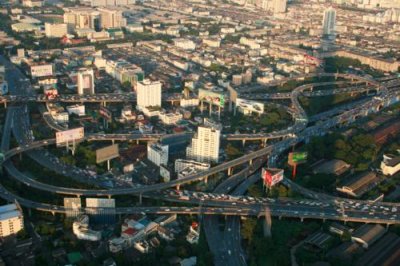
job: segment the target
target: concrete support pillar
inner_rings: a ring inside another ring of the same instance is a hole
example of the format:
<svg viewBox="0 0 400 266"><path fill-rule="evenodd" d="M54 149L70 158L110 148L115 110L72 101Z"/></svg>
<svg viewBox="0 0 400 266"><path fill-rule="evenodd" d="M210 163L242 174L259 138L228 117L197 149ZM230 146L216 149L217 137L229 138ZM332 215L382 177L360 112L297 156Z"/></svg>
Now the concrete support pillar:
<svg viewBox="0 0 400 266"><path fill-rule="evenodd" d="M263 227L264 237L271 237L271 223L268 223L267 220L268 219L264 220Z"/></svg>
<svg viewBox="0 0 400 266"><path fill-rule="evenodd" d="M203 113L204 104L203 101L200 101L200 109L202 115Z"/></svg>
<svg viewBox="0 0 400 266"><path fill-rule="evenodd" d="M391 224L386 224L386 229L389 229L390 225Z"/></svg>
<svg viewBox="0 0 400 266"><path fill-rule="evenodd" d="M51 211L52 215L55 216L55 212L53 211Z"/></svg>
<svg viewBox="0 0 400 266"><path fill-rule="evenodd" d="M262 144L261 142L262 147L266 147L267 142L268 140L269 139L265 138L261 140Z"/></svg>
<svg viewBox="0 0 400 266"><path fill-rule="evenodd" d="M249 162L250 167L252 164L253 160L252 158Z"/></svg>
<svg viewBox="0 0 400 266"><path fill-rule="evenodd" d="M111 195L107 195L108 199L111 199Z"/></svg>
<svg viewBox="0 0 400 266"><path fill-rule="evenodd" d="M231 176L233 171L233 169L234 168L230 167L228 169L228 176Z"/></svg>
<svg viewBox="0 0 400 266"><path fill-rule="evenodd" d="M4 108L7 108L7 101L5 101L4 104Z"/></svg>
<svg viewBox="0 0 400 266"><path fill-rule="evenodd" d="M176 187L176 191L177 189L179 192L180 188L180 186L179 183Z"/></svg>
<svg viewBox="0 0 400 266"><path fill-rule="evenodd" d="M302 217L300 219L302 223L304 221L304 217Z"/></svg>
<svg viewBox="0 0 400 266"><path fill-rule="evenodd" d="M246 139L242 139L242 146L244 147L246 143Z"/></svg>
<svg viewBox="0 0 400 266"><path fill-rule="evenodd" d="M116 140L112 139L112 145L114 145L115 141Z"/></svg>
<svg viewBox="0 0 400 266"><path fill-rule="evenodd" d="M110 160L107 160L107 170L110 171Z"/></svg>
<svg viewBox="0 0 400 266"><path fill-rule="evenodd" d="M139 145L139 139L137 139L136 142L137 145Z"/></svg>
<svg viewBox="0 0 400 266"><path fill-rule="evenodd" d="M207 184L208 182L208 177L207 175L204 179L204 183Z"/></svg>
<svg viewBox="0 0 400 266"><path fill-rule="evenodd" d="M209 107L209 115L211 118L212 110L212 105L210 102Z"/></svg>

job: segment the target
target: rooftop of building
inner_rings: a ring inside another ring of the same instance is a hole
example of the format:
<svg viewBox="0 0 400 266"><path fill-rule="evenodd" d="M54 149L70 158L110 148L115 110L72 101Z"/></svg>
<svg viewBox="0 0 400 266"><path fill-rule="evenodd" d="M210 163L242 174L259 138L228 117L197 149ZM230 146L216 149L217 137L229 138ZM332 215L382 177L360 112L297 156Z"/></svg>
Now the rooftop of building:
<svg viewBox="0 0 400 266"><path fill-rule="evenodd" d="M382 225L376 224L365 224L360 227L353 233L352 237L355 238L361 239L369 245L373 243L379 239L386 231L386 230Z"/></svg>
<svg viewBox="0 0 400 266"><path fill-rule="evenodd" d="M8 219L17 217L22 216L22 215L16 204L8 204L6 205L0 206L0 220L6 220Z"/></svg>
<svg viewBox="0 0 400 266"><path fill-rule="evenodd" d="M400 237L393 233L389 233L386 235L372 246L366 253L362 255L358 261L357 260L356 266L369 266L378 265L395 266L400 265Z"/></svg>

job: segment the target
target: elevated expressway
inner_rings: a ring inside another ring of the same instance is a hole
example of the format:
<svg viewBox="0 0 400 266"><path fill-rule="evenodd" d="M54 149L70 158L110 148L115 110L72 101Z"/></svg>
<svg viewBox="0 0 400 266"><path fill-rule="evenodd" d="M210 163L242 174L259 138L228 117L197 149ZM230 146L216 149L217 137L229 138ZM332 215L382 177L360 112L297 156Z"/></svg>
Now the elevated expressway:
<svg viewBox="0 0 400 266"><path fill-rule="evenodd" d="M54 144L53 139L27 143L19 147L9 150L6 144L10 129L6 129L8 134L3 135L2 144L2 149L5 154L4 168L8 171L10 175L27 185L41 190L68 195L109 196L127 194L140 194L144 196L159 197L168 201L191 203L201 207L119 207L114 210L116 214L140 212L162 214L170 213L239 216L253 215L258 216L265 215L265 206L269 207L272 216L287 217L295 217L303 219L313 218L318 219L330 219L346 221L394 224L400 223L400 218L396 212L390 211L392 207L400 207L399 204L387 203L372 203L361 201L350 201L312 192L301 188L296 188L317 201L307 201L307 203L290 200L272 202L267 199L254 199L250 202L244 202L243 197L230 198L223 201L209 200L205 201L191 194L189 200L182 200L165 194L161 196L152 192L200 180L205 180L211 175L218 172L231 169L237 165L249 163L249 166L239 173L229 178L226 186L222 186L221 190L227 193L237 184L245 180L233 193L238 195L244 192L252 181L258 179L257 176L246 179L249 175L254 174L259 167L255 165L259 162L266 162L262 158L269 154L278 154L296 143L307 139L313 135L317 135L334 126L353 121L356 117L367 115L399 101L399 94L395 91L391 91L362 104L342 114L324 121L318 125L307 128L307 118L297 99L306 88L299 87L292 93L291 97L296 117L296 124L289 129L292 133L285 140L229 162L224 163L198 175L191 176L184 179L163 184L126 189L96 190L84 190L55 187L39 182L22 175L12 164L9 160L12 156L41 147ZM10 201L17 200L20 204L29 208L56 213L63 213L67 211L64 207L31 201L12 194L0 185L0 193L2 197ZM228 218L224 236L231 240L230 248L241 254L239 241L237 241L239 224L237 218ZM110 136L97 134L93 136L87 136L93 140L112 140L116 138L120 140L126 140L127 136ZM7 114L6 124L12 124L12 116ZM352 202L356 202L364 208L357 208ZM286 180L290 186L297 186L292 183ZM143 136L133 136L134 139ZM89 211L89 209L82 209L82 211ZM244 259L239 256L239 261ZM374 209L372 215L370 209Z"/></svg>
<svg viewBox="0 0 400 266"><path fill-rule="evenodd" d="M294 138L288 139L250 154L241 157L231 161L223 163L204 172L179 180L175 180L165 183L133 188L114 189L106 190L79 190L75 189L54 187L44 184L34 184L30 181L29 185L34 186L39 189L46 190L56 193L79 195L85 195L108 196L128 194L142 194L147 192L163 190L167 188L205 179L209 176L214 174L231 168L235 166L248 163L257 158L262 157L272 152L281 152L297 142L319 133L339 123L347 122L358 115L367 115L370 111L372 112L380 110L381 106L386 106L400 99L397 94L393 95L389 94L382 98L376 98L364 105L352 110L350 115L348 111L341 115L328 120L321 125L311 127L304 129L300 135ZM55 139L36 141L26 145L12 149L4 153L6 162L5 167L12 170L9 171L17 176L16 171L9 167L7 160L13 156L23 152L31 150L36 148L54 144ZM100 135L95 139L101 140L108 137ZM356 217L345 217L351 219L360 219ZM275 210L272 215L276 214L280 211ZM294 92L294 104L296 107L296 102ZM303 114L299 108L299 113ZM301 88L298 91L300 94ZM24 178L25 182L28 180ZM323 214L321 217L325 217Z"/></svg>

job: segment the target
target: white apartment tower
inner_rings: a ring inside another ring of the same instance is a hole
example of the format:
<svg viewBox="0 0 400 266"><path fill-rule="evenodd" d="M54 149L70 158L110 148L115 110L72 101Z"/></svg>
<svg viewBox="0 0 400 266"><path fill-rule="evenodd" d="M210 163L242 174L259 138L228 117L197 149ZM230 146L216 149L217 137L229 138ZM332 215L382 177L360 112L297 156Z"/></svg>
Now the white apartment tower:
<svg viewBox="0 0 400 266"><path fill-rule="evenodd" d="M323 35L329 35L331 36L335 34L336 18L336 11L334 8L330 7L324 11L323 20Z"/></svg>
<svg viewBox="0 0 400 266"><path fill-rule="evenodd" d="M6 205L0 206L0 237L5 237L16 234L18 232L24 228L23 221L23 215L21 209L15 204L10 204Z"/></svg>
<svg viewBox="0 0 400 266"><path fill-rule="evenodd" d="M186 148L187 157L195 160L201 162L218 162L219 157L220 139L220 129L215 127L209 126L199 126L197 133L192 139L191 145Z"/></svg>
<svg viewBox="0 0 400 266"><path fill-rule="evenodd" d="M139 110L143 110L143 108L151 106L160 106L161 108L161 89L162 85L160 81L151 81L147 79L144 80L140 82L137 82L137 109Z"/></svg>
<svg viewBox="0 0 400 266"><path fill-rule="evenodd" d="M77 92L79 95L86 94L94 94L95 92L94 77L94 73L93 69L89 69L83 68L78 71L77 76Z"/></svg>
<svg viewBox="0 0 400 266"><path fill-rule="evenodd" d="M168 158L169 146L167 145L162 145L158 143L154 143L152 144L148 144L147 149L147 158L152 162L158 166L162 165L160 164L167 165L168 163Z"/></svg>

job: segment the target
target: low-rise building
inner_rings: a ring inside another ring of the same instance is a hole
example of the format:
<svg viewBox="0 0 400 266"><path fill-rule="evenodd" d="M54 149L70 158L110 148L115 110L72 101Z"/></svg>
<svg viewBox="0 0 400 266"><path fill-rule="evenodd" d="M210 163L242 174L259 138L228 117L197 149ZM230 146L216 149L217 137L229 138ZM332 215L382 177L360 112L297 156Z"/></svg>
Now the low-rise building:
<svg viewBox="0 0 400 266"><path fill-rule="evenodd" d="M329 227L329 231L332 233L342 236L344 233L352 231L351 230L351 229L341 224L334 222Z"/></svg>
<svg viewBox="0 0 400 266"><path fill-rule="evenodd" d="M326 247L328 242L332 239L332 236L323 232L316 232L308 237L304 240L305 246L310 248L311 249L315 249L322 250Z"/></svg>
<svg viewBox="0 0 400 266"><path fill-rule="evenodd" d="M23 218L23 214L21 208L16 204L9 204L1 206L0 207L0 238L9 236L14 235L24 228Z"/></svg>
<svg viewBox="0 0 400 266"><path fill-rule="evenodd" d="M89 217L86 215L81 215L77 217L72 226L73 228L73 232L78 239L92 241L99 241L101 238L101 233L100 231L96 231L89 229Z"/></svg>
<svg viewBox="0 0 400 266"><path fill-rule="evenodd" d="M367 249L374 243L379 239L386 233L386 229L381 225L377 224L364 224L355 231L350 239L354 242L361 244L363 248Z"/></svg>
<svg viewBox="0 0 400 266"><path fill-rule="evenodd" d="M142 25L140 24L129 24L126 26L126 30L129 32L143 32L144 29Z"/></svg>
<svg viewBox="0 0 400 266"><path fill-rule="evenodd" d="M199 99L197 98L191 98L185 99L187 98L184 98L180 99L180 106L184 108L193 107L197 107L199 104Z"/></svg>
<svg viewBox="0 0 400 266"><path fill-rule="evenodd" d="M336 188L336 190L349 195L353 197L360 197L365 193L377 185L381 180L377 175L376 173L372 172L364 172L346 181L341 185Z"/></svg>
<svg viewBox="0 0 400 266"><path fill-rule="evenodd" d="M182 49L187 50L195 50L196 48L196 44L192 41L188 39L180 38L175 38L177 39L173 39L174 43L175 46Z"/></svg>
<svg viewBox="0 0 400 266"><path fill-rule="evenodd" d="M162 122L167 125L173 125L177 124L181 119L182 121L183 116L182 114L178 112L172 113L168 113L164 111L159 114L159 117Z"/></svg>
<svg viewBox="0 0 400 266"><path fill-rule="evenodd" d="M390 265L400 265L400 258L399 254L400 250L400 237L395 234L390 232L381 239L374 244L371 248L358 259L355 265L358 266L366 266L385 265L389 266Z"/></svg>
<svg viewBox="0 0 400 266"><path fill-rule="evenodd" d="M391 176L394 175L400 171L400 156L395 157L397 156L384 155L383 161L381 163L381 169L383 174Z"/></svg>
<svg viewBox="0 0 400 266"><path fill-rule="evenodd" d="M191 244L197 244L199 240L200 235L199 231L194 229L193 226L190 226L189 229L189 231L187 235L186 236L186 240Z"/></svg>
<svg viewBox="0 0 400 266"><path fill-rule="evenodd" d="M190 167L197 169L201 171L207 170L210 169L210 165L209 163L205 163L199 162L192 160L178 159L176 160L175 161L175 172L178 173L187 168Z"/></svg>
<svg viewBox="0 0 400 266"><path fill-rule="evenodd" d="M83 104L75 104L77 105L67 106L66 108L69 115L74 114L78 116L84 116L85 114L85 105Z"/></svg>
<svg viewBox="0 0 400 266"><path fill-rule="evenodd" d="M334 159L332 160L326 161L316 166L313 170L314 174L331 174L340 175L347 171L352 166L341 160Z"/></svg>
<svg viewBox="0 0 400 266"><path fill-rule="evenodd" d="M45 24L45 33L46 37L55 38L60 38L67 35L68 33L67 24L63 23L58 24L46 23Z"/></svg>

